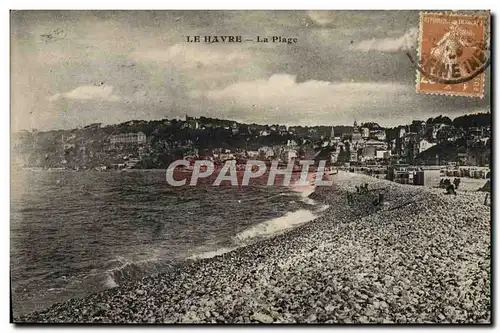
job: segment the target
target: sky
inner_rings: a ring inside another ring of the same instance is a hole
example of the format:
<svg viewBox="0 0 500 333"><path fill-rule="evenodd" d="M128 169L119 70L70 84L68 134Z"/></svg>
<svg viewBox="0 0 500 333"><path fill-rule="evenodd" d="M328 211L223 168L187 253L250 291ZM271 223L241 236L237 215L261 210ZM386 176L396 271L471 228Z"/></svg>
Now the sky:
<svg viewBox="0 0 500 333"><path fill-rule="evenodd" d="M113 124L136 119L148 120L192 116L215 117L249 123L296 125L345 125L373 120L383 126L393 126L440 115L452 118L469 113L490 111L489 83L484 99L464 97L417 94L415 90L415 70L405 53L407 49L416 52L419 11L11 11L11 130L34 129L42 130L75 128L93 123ZM186 36L240 35L245 39L277 36L297 38L297 44L248 42L240 43L187 43Z"/></svg>

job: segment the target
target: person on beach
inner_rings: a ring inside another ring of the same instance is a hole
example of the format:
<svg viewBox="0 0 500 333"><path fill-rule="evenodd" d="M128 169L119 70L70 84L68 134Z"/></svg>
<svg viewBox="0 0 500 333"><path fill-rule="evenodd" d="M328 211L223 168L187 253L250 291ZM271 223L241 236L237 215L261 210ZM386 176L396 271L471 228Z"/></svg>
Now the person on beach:
<svg viewBox="0 0 500 333"><path fill-rule="evenodd" d="M449 184L448 186L447 184L446 191L445 195L446 194L452 194L456 195L455 186L453 184Z"/></svg>

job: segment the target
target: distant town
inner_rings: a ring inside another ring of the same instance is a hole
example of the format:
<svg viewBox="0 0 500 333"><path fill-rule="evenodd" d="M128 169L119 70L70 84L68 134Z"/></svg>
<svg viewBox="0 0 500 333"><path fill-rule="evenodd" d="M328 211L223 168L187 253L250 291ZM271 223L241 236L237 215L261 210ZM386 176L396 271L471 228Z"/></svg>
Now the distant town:
<svg viewBox="0 0 500 333"><path fill-rule="evenodd" d="M103 126L98 123L70 130L32 131L22 131L12 135L12 158L14 167L83 170L145 169L166 168L175 159L207 159L221 165L227 160L235 160L239 163L245 163L247 159L276 160L286 163L292 160L305 159L327 160L329 165L346 167L385 166L398 164L427 165L489 166L491 150L491 113L480 113L458 117L453 120L445 116L439 116L425 120L415 120L407 124L391 128L384 128L373 122L355 122L348 126L315 126L311 127L274 125L244 124L234 121L202 117L198 118L187 116L183 119L168 119L148 121L134 120L120 124Z"/></svg>

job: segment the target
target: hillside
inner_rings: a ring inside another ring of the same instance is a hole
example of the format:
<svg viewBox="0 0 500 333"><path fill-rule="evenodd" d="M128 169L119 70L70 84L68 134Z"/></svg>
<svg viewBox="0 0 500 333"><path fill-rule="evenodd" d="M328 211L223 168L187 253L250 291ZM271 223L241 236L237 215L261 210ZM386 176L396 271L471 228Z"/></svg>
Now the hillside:
<svg viewBox="0 0 500 333"><path fill-rule="evenodd" d="M481 141L467 144L466 140L464 138L454 141L446 141L438 144L417 155L415 159L417 164L436 164L437 156L440 164L444 164L450 162L455 162L461 158L465 158L466 153L468 156L468 164L475 164L481 166L489 165L491 158L491 142L490 138L485 144Z"/></svg>

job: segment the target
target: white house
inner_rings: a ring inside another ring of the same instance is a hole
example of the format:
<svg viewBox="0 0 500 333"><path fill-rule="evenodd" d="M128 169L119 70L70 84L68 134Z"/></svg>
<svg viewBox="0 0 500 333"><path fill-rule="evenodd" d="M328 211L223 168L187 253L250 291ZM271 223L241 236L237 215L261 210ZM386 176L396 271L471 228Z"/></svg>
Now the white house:
<svg viewBox="0 0 500 333"><path fill-rule="evenodd" d="M270 131L266 130L262 130L259 135L262 136L268 136L272 133Z"/></svg>
<svg viewBox="0 0 500 333"><path fill-rule="evenodd" d="M259 153L261 154L266 158L274 157L274 151L271 147L267 146L262 146L264 147L259 148Z"/></svg>
<svg viewBox="0 0 500 333"><path fill-rule="evenodd" d="M284 152L284 160L289 161L298 157L297 151L293 149L286 149Z"/></svg>
<svg viewBox="0 0 500 333"><path fill-rule="evenodd" d="M391 151L389 150L377 150L376 153L376 158L379 159L389 158L391 155Z"/></svg>
<svg viewBox="0 0 500 333"><path fill-rule="evenodd" d="M259 151L247 151L246 153L249 158L255 158L259 156Z"/></svg>
<svg viewBox="0 0 500 333"><path fill-rule="evenodd" d="M436 145L436 143L432 143L426 140L427 139L422 139L419 143L419 153L420 153Z"/></svg>

